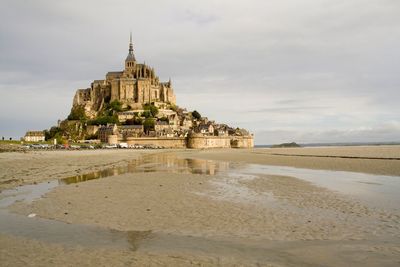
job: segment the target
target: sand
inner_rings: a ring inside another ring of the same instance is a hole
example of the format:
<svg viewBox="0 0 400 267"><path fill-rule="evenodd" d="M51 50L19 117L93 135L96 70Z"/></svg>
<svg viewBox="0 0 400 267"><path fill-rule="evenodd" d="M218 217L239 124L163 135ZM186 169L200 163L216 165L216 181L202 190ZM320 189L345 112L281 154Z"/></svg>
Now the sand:
<svg viewBox="0 0 400 267"><path fill-rule="evenodd" d="M301 168L317 169L346 171L376 174L400 176L400 146L358 146L350 147L332 147L310 148L296 148L254 149L232 150L227 149L211 150L205 150L193 152L187 152L186 156L189 157L236 162L240 162L284 166L289 166ZM339 158L342 157L352 157L381 158L379 159Z"/></svg>
<svg viewBox="0 0 400 267"><path fill-rule="evenodd" d="M40 199L31 203L17 202L11 207L11 211L24 215L35 213L40 217L69 223L75 225L88 225L125 232L150 231L155 237L135 251L113 250L85 247L75 247L0 234L0 261L7 266L25 266L46 265L69 266L73 265L92 266L290 266L397 266L400 262L400 213L396 211L371 207L353 198L293 177L272 175L241 175L225 177L213 169L230 169L230 163L218 163L201 160L207 159L313 168L319 169L344 170L382 174L398 175L400 161L380 159L354 159L276 156L272 153L335 156L379 157L397 157L400 147L351 147L343 148L225 150L206 150L200 151L186 150L147 152L154 153L141 163L149 167L142 172L130 173L80 183L59 186ZM84 172L114 165L126 164L130 159L138 159L140 151L114 151L94 151L14 153L5 158L6 153L1 154L0 166L11 166L0 173L4 177L15 172L14 178L19 179L23 173L24 182L34 182L75 174L77 169ZM167 170L161 169L151 163L162 163L171 167ZM187 161L180 160L187 157L200 159ZM36 169L38 165L43 167L43 175ZM14 160L19 167L14 167Z"/></svg>
<svg viewBox="0 0 400 267"><path fill-rule="evenodd" d="M67 177L83 173L86 173L115 166L125 165L142 154L150 152L146 150L88 150L84 151L30 151L23 153L8 152L0 153L0 189L11 188L21 185Z"/></svg>

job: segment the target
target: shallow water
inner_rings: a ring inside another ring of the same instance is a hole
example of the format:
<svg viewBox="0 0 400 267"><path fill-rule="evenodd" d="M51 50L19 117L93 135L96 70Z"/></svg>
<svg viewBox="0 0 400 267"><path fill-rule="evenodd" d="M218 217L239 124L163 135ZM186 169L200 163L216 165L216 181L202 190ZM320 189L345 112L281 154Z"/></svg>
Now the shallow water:
<svg viewBox="0 0 400 267"><path fill-rule="evenodd" d="M357 200L374 207L395 210L399 210L400 206L400 176L392 176L378 175L362 173L342 171L318 170L297 168L282 166L273 166L265 165L249 164L240 171L244 173L254 174L275 175L288 176L298 178L312 183L318 186L350 196L354 196Z"/></svg>
<svg viewBox="0 0 400 267"><path fill-rule="evenodd" d="M265 202L271 203L275 201L273 194L258 195L242 185L240 181L262 178L266 175L277 175L294 177L308 181L316 185L348 195L352 196L371 205L396 210L400 201L400 177L375 175L349 172L303 169L287 167L247 164L206 160L180 158L170 153L152 155L147 155L124 166L120 166L91 173L83 174L33 185L27 185L4 191L0 193L0 233L53 243L60 243L64 245L133 250L158 251L189 251L215 255L215 254L240 255L244 253L249 257L266 259L265 252L275 250L280 243L268 241L252 244L242 240L216 240L198 237L169 235L147 231L141 232L122 232L99 227L66 223L40 218L29 218L25 216L10 213L7 208L17 201L32 202L58 186L115 176L127 173L141 173L150 172L212 175L216 177L210 181L223 193L218 197L233 201L258 203ZM310 242L307 246L318 245L318 242ZM293 242L285 245L289 247L297 243ZM340 243L331 242L332 247Z"/></svg>

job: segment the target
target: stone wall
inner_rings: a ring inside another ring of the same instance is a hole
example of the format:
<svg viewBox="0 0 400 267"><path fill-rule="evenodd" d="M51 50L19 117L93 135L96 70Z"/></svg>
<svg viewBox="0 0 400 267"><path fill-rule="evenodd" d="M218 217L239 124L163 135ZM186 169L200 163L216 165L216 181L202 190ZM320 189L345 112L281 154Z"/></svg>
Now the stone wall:
<svg viewBox="0 0 400 267"><path fill-rule="evenodd" d="M253 136L233 136L231 140L231 147L234 148L253 148L254 146L254 140Z"/></svg>
<svg viewBox="0 0 400 267"><path fill-rule="evenodd" d="M231 137L227 136L189 136L188 139L187 144L188 148L195 148L199 149L206 148L230 148L231 146Z"/></svg>
<svg viewBox="0 0 400 267"><path fill-rule="evenodd" d="M128 137L126 142L130 145L138 144L139 145L150 145L161 146L167 148L186 148L187 146L186 142L186 138L183 137L179 138L150 138L152 137L144 138L138 138Z"/></svg>

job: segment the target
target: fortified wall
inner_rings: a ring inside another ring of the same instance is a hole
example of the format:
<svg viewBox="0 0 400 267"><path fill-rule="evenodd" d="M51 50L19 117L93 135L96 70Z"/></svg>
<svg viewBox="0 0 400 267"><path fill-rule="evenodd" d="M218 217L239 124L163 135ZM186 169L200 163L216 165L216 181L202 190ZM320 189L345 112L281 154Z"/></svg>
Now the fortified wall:
<svg viewBox="0 0 400 267"><path fill-rule="evenodd" d="M146 138L142 137L139 138L129 137L125 140L117 140L117 135L109 135L109 143L116 144L121 141L125 141L129 145L149 145L160 146L166 148L191 148L195 149L218 148L252 148L254 145L252 136L247 137L243 137L239 136L234 138L230 136L225 136L221 137L217 136L197 136L181 137L171 138L149 137Z"/></svg>
<svg viewBox="0 0 400 267"><path fill-rule="evenodd" d="M188 137L187 142L187 147L190 148L200 149L209 148L250 148L254 147L254 141L253 136L209 136L193 135Z"/></svg>
<svg viewBox="0 0 400 267"><path fill-rule="evenodd" d="M136 145L134 144L141 145L151 145L160 146L166 148L186 148L187 146L185 137L169 138L150 137L146 138L138 138L128 137L126 141L129 145Z"/></svg>
<svg viewBox="0 0 400 267"><path fill-rule="evenodd" d="M204 136L194 135L188 137L187 146L189 148L196 148L200 149L205 148L227 148L231 147L231 138L228 136Z"/></svg>

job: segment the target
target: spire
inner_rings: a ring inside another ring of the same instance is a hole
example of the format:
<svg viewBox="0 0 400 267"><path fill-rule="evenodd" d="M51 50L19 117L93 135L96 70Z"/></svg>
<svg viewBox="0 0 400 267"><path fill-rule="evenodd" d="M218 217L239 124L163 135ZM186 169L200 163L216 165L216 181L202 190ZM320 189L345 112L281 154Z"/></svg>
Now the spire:
<svg viewBox="0 0 400 267"><path fill-rule="evenodd" d="M129 51L128 55L126 59L126 61L136 61L133 51L132 35L132 32L130 32L130 38L129 47Z"/></svg>
<svg viewBox="0 0 400 267"><path fill-rule="evenodd" d="M132 32L130 32L130 36L129 49L129 54L133 54L133 49L132 36Z"/></svg>

